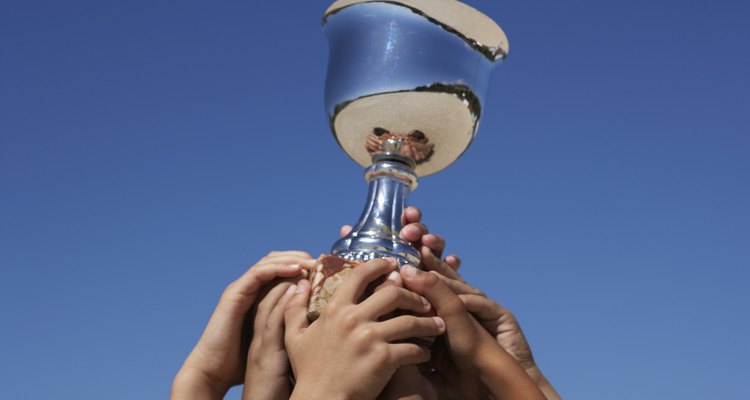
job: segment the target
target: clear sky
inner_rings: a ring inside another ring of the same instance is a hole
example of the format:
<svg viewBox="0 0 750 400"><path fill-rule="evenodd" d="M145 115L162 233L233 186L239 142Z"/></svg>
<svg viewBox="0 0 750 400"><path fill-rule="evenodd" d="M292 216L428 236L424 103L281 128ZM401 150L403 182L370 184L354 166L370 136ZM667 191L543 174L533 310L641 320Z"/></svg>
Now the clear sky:
<svg viewBox="0 0 750 400"><path fill-rule="evenodd" d="M328 250L343 223L353 223L367 194L361 168L347 158L329 132L323 108L323 88L328 49L319 24L327 1L3 0L0 9L0 399L165 399L173 376L198 337L223 288L269 250L302 249L317 254ZM510 40L510 58L496 69L478 135L464 157L441 173L423 179L409 202L422 208L429 228L448 237L449 250L462 255L464 277L518 314L540 366L564 397L572 399L750 399L750 344L750 77L750 2L738 1L504 1L472 0L471 4L501 23Z"/></svg>

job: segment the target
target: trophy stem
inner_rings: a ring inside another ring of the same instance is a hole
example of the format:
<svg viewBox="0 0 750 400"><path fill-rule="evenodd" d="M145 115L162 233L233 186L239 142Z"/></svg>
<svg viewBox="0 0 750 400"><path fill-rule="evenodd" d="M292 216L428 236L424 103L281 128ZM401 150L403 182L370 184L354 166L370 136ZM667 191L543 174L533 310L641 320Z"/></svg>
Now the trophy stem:
<svg viewBox="0 0 750 400"><path fill-rule="evenodd" d="M398 236L403 226L402 217L408 194L417 187L417 177L414 171L414 162L406 157L391 154L387 155L373 156L373 165L367 168L365 177L369 185L369 191L367 201L358 222L349 234L335 243L332 247L331 254L355 261L368 261L376 258L393 257L398 261L400 266L407 264L419 265L420 253L406 241Z"/></svg>

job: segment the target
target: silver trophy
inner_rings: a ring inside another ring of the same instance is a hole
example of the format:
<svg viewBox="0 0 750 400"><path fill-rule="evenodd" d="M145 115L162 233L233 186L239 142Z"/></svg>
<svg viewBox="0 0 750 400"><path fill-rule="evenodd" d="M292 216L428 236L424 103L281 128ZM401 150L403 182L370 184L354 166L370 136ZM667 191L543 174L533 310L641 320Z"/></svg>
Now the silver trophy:
<svg viewBox="0 0 750 400"><path fill-rule="evenodd" d="M332 131L339 145L354 161L366 168L365 177L369 185L369 194L362 214L350 233L332 246L331 254L358 263L381 257L395 257L401 264L419 265L420 253L398 236L402 226L401 218L408 194L417 187L419 177L433 174L447 167L464 153L476 134L492 69L508 52L507 38L499 26L488 17L471 7L455 0L338 0L325 11L323 26L330 48L325 94L325 105Z"/></svg>

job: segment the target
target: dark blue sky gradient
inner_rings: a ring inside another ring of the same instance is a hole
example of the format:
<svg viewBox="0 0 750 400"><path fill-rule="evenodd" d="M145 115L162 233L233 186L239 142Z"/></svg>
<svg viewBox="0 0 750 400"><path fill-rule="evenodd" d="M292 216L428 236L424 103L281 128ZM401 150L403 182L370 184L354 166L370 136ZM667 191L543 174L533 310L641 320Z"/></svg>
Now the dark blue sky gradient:
<svg viewBox="0 0 750 400"><path fill-rule="evenodd" d="M353 223L367 194L361 169L338 148L327 126L322 97L328 49L319 25L328 1L82 1L6 0L0 3L0 399L165 399L173 376L197 339L223 288L269 250L298 248L317 254L328 250L343 223ZM748 399L750 278L750 25L750 4L740 1L474 1L469 2L502 24L512 44L508 61L496 68L478 136L463 158L441 173L423 179L410 201L422 208L429 228L448 237L449 250L463 256L463 276L517 314L543 370L566 399Z"/></svg>

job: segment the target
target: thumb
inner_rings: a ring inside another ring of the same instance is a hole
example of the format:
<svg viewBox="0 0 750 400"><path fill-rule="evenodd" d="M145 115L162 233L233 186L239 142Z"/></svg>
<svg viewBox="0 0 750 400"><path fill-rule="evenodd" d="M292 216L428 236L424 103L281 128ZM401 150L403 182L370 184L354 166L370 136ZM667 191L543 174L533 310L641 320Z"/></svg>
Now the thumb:
<svg viewBox="0 0 750 400"><path fill-rule="evenodd" d="M297 334L302 330L306 328L309 324L307 317L307 309L310 293L310 284L308 280L302 279L297 284L294 294L290 300L286 303L284 311L285 329L285 337L289 339L291 334Z"/></svg>

